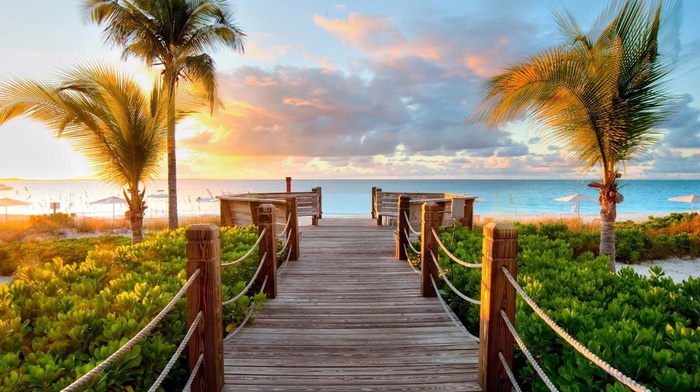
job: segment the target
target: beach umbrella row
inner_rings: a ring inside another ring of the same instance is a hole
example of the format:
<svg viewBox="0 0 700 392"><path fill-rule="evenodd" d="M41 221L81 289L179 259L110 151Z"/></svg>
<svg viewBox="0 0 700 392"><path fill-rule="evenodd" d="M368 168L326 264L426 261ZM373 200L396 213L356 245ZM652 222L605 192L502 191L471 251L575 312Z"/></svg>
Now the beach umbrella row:
<svg viewBox="0 0 700 392"><path fill-rule="evenodd" d="M0 198L0 207L5 207L5 211L6 223L8 219L8 213L7 211L8 207L17 206L25 206L31 204L31 203L19 200L8 198Z"/></svg>
<svg viewBox="0 0 700 392"><path fill-rule="evenodd" d="M691 208L690 212L692 213L694 210L694 205L696 202L700 202L700 195L692 194L688 195L680 196L670 198L668 199L669 201L690 203L691 204Z"/></svg>

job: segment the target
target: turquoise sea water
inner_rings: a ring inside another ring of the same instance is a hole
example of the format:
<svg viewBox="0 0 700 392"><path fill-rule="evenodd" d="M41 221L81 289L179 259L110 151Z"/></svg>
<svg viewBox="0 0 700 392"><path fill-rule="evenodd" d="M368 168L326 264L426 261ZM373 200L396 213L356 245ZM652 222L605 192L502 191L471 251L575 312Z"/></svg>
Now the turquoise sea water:
<svg viewBox="0 0 700 392"><path fill-rule="evenodd" d="M323 188L323 211L325 216L350 215L369 215L371 206L371 189L374 185L386 191L463 193L478 196L478 202L475 206L475 214L572 214L572 203L557 202L552 199L576 193L581 193L598 199L596 190L585 186L590 181L560 180L292 180L292 191L306 191L319 186ZM112 216L112 205L95 205L90 202L110 196L121 196L121 191L117 188L98 181L3 181L11 190L0 191L0 198L10 198L31 202L30 206L18 206L8 207L8 214L45 214L51 212L50 202L60 202L62 207L57 211L88 216ZM667 201L668 198L693 193L700 194L700 180L630 180L620 182L625 201L618 206L619 213L646 213L657 216L671 212L685 212L690 210L690 204ZM219 214L218 202L196 201L227 193L233 193L285 191L285 179L275 180L182 180L178 182L179 210L181 215ZM167 214L166 198L151 197L147 199L148 206L147 216L163 216ZM147 195L159 195L166 187L166 181L160 180L147 184ZM581 214L596 214L599 208L597 203L580 203ZM125 211L125 205L114 205L115 216L121 216ZM1 207L0 214L6 212Z"/></svg>

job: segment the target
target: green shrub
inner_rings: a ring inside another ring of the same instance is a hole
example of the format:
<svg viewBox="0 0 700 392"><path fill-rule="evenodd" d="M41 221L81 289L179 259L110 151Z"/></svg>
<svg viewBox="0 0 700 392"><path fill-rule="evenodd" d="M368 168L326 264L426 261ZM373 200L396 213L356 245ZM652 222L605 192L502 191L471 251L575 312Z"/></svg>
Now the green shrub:
<svg viewBox="0 0 700 392"><path fill-rule="evenodd" d="M591 234L569 232L558 225L519 225L518 281L528 295L560 326L590 350L617 369L654 391L691 391L700 390L700 279L690 279L677 284L665 275L660 267L650 267L650 278L641 277L628 267L616 274L610 274L608 257L596 257L593 252L582 251ZM554 384L562 391L618 391L629 390L590 362L561 339L518 297L516 304L515 325L522 339ZM662 247L669 252L687 252L695 247L692 234L684 233L654 238L645 235L643 226L624 225L616 234L619 253L630 259L641 259L648 248ZM451 227L440 232L440 238L455 255L466 261L472 260L481 253L481 233L459 228L453 233ZM443 254L439 264L459 290L478 300L480 287L480 270L468 269L450 261ZM479 335L478 307L465 302L445 286L440 291L470 332ZM517 347L514 368L523 390L548 391ZM459 240L452 243L447 240L453 236Z"/></svg>
<svg viewBox="0 0 700 392"><path fill-rule="evenodd" d="M0 359L0 391L35 390L49 391L62 389L104 360L151 321L182 287L186 280L184 251L185 246L184 229L148 235L144 242L136 245L125 245L110 249L92 246L82 261L67 262L61 257L50 257L39 262L19 266L13 284L0 286ZM185 302L183 298L156 328L133 349L88 385L91 390L138 391L150 388L188 330ZM255 229L221 228L222 262L229 262L242 256L252 245L257 237ZM233 268L225 269L222 275L224 300L238 293L257 269L257 250L251 258ZM227 330L238 324L245 316L251 297L243 296L239 301L224 309L224 326ZM185 360L181 359L163 385L164 390L180 389L188 375ZM72 258L89 247L81 241L65 246L83 249L68 254ZM256 294L253 298L258 309L264 302L264 295ZM47 249L38 254L51 254Z"/></svg>

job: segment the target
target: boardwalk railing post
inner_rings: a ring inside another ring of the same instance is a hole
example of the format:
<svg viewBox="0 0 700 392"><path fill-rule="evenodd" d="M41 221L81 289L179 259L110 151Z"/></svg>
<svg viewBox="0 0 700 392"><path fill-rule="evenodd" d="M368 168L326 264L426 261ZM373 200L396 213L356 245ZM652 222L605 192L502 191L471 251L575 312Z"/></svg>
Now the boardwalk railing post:
<svg viewBox="0 0 700 392"><path fill-rule="evenodd" d="M298 226L297 205L297 201L296 197L286 197L286 208L289 225L287 235L290 255L288 259L293 261L298 260L299 254L299 243Z"/></svg>
<svg viewBox="0 0 700 392"><path fill-rule="evenodd" d="M382 191L382 189L377 187L373 187L372 190L372 218L375 219L376 225L382 225L382 218L379 211L379 195Z"/></svg>
<svg viewBox="0 0 700 392"><path fill-rule="evenodd" d="M322 188L320 187L316 187L314 188L310 191L316 194L315 198L316 198L315 202L316 202L318 208L317 213L312 215L312 225L316 226L317 224L318 226L318 219L322 219Z"/></svg>
<svg viewBox="0 0 700 392"><path fill-rule="evenodd" d="M256 284L258 288L267 277L267 282L263 292L265 293L268 299L274 299L276 296L277 288L276 273L277 267L276 254L277 256L276 237L275 207L271 204L263 204L257 207L257 214L258 232L260 235L265 229L265 234L259 245L259 257L263 265L261 272L258 277Z"/></svg>
<svg viewBox="0 0 700 392"><path fill-rule="evenodd" d="M223 339L221 281L220 268L220 251L219 228L214 225L199 224L190 226L186 232L186 271L188 280L198 268L201 274L188 289L187 294L188 324L192 323L201 310L204 314L196 333L191 338L188 349L189 357L189 370L193 370L201 353L205 354L203 362L192 385L192 391L220 391L223 387Z"/></svg>
<svg viewBox="0 0 700 392"><path fill-rule="evenodd" d="M398 212L397 229L396 250L395 254L397 259L402 260L407 260L406 248L409 242L408 234L408 216L410 212L410 196L400 195L398 199Z"/></svg>
<svg viewBox="0 0 700 392"><path fill-rule="evenodd" d="M468 227L471 232L473 229L473 214L474 198L466 198L464 204L464 214L462 220L462 224L464 227Z"/></svg>
<svg viewBox="0 0 700 392"><path fill-rule="evenodd" d="M285 178L286 182L286 191L287 193L291 193L291 183L292 179L291 177L287 177Z"/></svg>
<svg viewBox="0 0 700 392"><path fill-rule="evenodd" d="M479 382L484 391L511 391L511 383L500 361L498 353L502 353L508 366L512 368L514 339L508 330L499 310L503 309L510 320L514 325L516 290L507 280L502 270L503 265L515 278L517 271L517 230L511 223L499 223L491 222L483 228L483 252L482 267L479 354Z"/></svg>
<svg viewBox="0 0 700 392"><path fill-rule="evenodd" d="M431 282L431 276L437 282L438 277L437 272L432 259L431 250L435 250L432 253L437 254L435 249L432 228L438 229L440 226L440 219L439 206L434 202L427 202L422 205L421 238L421 295L424 297L435 297L437 294Z"/></svg>

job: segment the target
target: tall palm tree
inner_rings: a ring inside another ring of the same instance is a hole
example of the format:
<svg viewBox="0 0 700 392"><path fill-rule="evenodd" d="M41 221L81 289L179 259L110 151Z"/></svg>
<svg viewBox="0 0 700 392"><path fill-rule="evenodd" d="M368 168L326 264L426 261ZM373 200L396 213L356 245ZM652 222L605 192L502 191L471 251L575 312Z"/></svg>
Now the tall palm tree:
<svg viewBox="0 0 700 392"><path fill-rule="evenodd" d="M166 100L162 99L159 87L155 88L149 97L142 91L139 85L122 73L102 65L87 65L68 70L57 84L45 83L28 80L17 80L0 87L0 125L15 117L24 115L44 123L56 131L58 135L66 138L93 164L96 175L101 179L124 187L123 192L128 204L128 214L133 243L141 242L144 212L147 207L144 199L145 187L141 188L143 183L157 174L159 163L166 146Z"/></svg>
<svg viewBox="0 0 700 392"><path fill-rule="evenodd" d="M157 65L162 66L162 79L168 101L167 134L167 162L168 174L169 226L172 230L178 227L177 202L175 123L175 102L174 97L176 84L183 78L203 85L207 91L211 110L215 108L216 96L215 65L213 60L205 51L222 46L242 52L244 34L233 22L233 15L227 8L225 0L83 0L83 6L87 19L104 27L105 41L123 47L123 58L134 57L142 59L150 66Z"/></svg>
<svg viewBox="0 0 700 392"><path fill-rule="evenodd" d="M666 108L669 98L664 81L671 68L671 56L663 57L658 54L658 35L662 19L662 5L660 1L653 5L644 0L629 0L615 3L600 16L603 21L608 14L613 16L595 40L584 34L571 14L567 13L557 15L560 28L571 38L562 45L539 53L499 74L488 81L484 99L467 121L484 121L489 128L517 119L523 115L545 133L545 138L561 146L563 152L575 158L583 170L599 166L602 182L592 182L589 186L599 189L601 228L600 253L611 257L611 270L615 271L614 223L616 219L616 205L623 201L617 182L626 161L633 159L659 139L659 133L652 130L668 118L669 112Z"/></svg>

